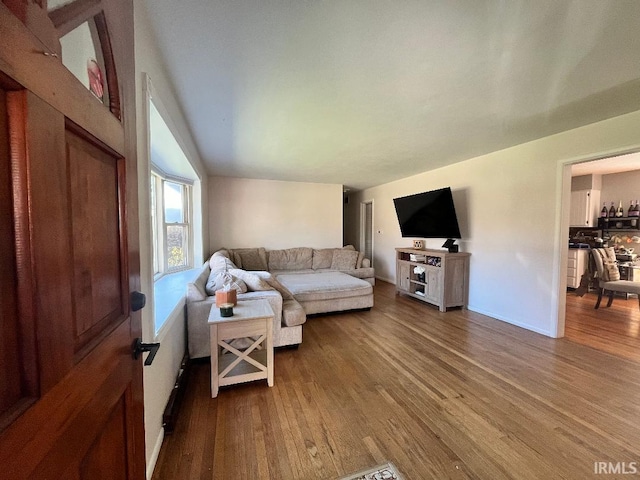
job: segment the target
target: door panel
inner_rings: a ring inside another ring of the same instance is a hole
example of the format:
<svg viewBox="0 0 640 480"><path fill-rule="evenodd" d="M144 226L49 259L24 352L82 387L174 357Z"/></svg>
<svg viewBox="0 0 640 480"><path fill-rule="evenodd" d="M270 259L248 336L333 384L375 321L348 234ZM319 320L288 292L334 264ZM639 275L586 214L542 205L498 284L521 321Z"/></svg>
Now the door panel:
<svg viewBox="0 0 640 480"><path fill-rule="evenodd" d="M0 419L6 416L9 410L16 405L22 397L21 374L19 362L20 350L18 344L18 331L19 325L17 301L17 283L13 223L13 204L11 190L11 170L8 146L9 141L8 132L6 101L6 94L5 90L0 90L0 273L0 329L0 364L3 374L0 378Z"/></svg>
<svg viewBox="0 0 640 480"><path fill-rule="evenodd" d="M98 441L114 410L119 402L124 402L129 409L132 383L123 383L122 378L131 377L131 350L120 347L129 341L129 322L124 322L78 364L73 371L16 420L0 437L0 462L3 466L3 474L12 479L26 478L30 479L51 478L78 478L83 464L92 446ZM113 448L129 448L127 438L120 438ZM129 424L124 432L129 434Z"/></svg>
<svg viewBox="0 0 640 480"><path fill-rule="evenodd" d="M432 267L428 267L426 273L426 278L427 288L425 294L426 298L435 302L439 303L440 299L440 290L441 286L440 273L441 268Z"/></svg>
<svg viewBox="0 0 640 480"><path fill-rule="evenodd" d="M122 397L115 407L104 426L101 433L89 450L82 461L80 471L80 478L89 480L104 477L104 472L109 472L109 478L114 480L127 479L126 463L127 451L123 446L119 439L125 438L126 426L126 418L125 401Z"/></svg>
<svg viewBox="0 0 640 480"><path fill-rule="evenodd" d="M34 402L39 390L36 350L33 278L31 270L31 239L28 219L29 211L26 165L18 161L26 147L24 140L24 122L10 120L11 115L21 116L22 108L15 109L17 99L19 108L24 98L8 88L2 88L10 84L5 77L0 76L0 179L2 202L0 209L1 237L0 262L2 266L2 299L0 351L4 352L1 364L2 372L1 388L0 431ZM18 130L10 128L12 123L18 126Z"/></svg>
<svg viewBox="0 0 640 480"><path fill-rule="evenodd" d="M126 249L126 243L120 231L122 217L120 195L124 189L119 187L119 181L122 163L120 159L100 148L86 136L82 137L67 129L67 159L70 194L70 215L72 219L72 256L74 268L75 340L76 352L86 345L99 339L102 334L123 320L127 308L125 279L121 265Z"/></svg>
<svg viewBox="0 0 640 480"><path fill-rule="evenodd" d="M11 141L12 162L17 173L15 179L22 187L27 189L27 211L22 214L29 230L21 232L17 242L23 243L27 234L31 245L30 259L24 259L25 269L29 269L37 292L32 291L39 360L40 393L46 392L70 370L73 364L72 327L68 320L72 317L72 297L69 287L72 281L71 242L68 233L71 223L68 213L67 201L68 191L66 165L64 161L65 139L59 134L64 131L64 116L33 94L24 89L9 93L9 125Z"/></svg>

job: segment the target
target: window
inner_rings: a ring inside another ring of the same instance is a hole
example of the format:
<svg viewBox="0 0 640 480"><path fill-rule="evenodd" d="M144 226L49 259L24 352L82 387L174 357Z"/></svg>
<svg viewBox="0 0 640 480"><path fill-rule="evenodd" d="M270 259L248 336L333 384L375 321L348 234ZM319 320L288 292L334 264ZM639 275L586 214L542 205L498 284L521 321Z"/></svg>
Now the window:
<svg viewBox="0 0 640 480"><path fill-rule="evenodd" d="M191 186L165 177L157 172L151 172L151 215L154 272L156 276L185 269L191 267L191 214L190 210L191 202Z"/></svg>
<svg viewBox="0 0 640 480"><path fill-rule="evenodd" d="M164 223L167 242L166 243L167 269L170 270L189 266L188 255L189 224L187 220L188 214L188 186L174 182L164 181Z"/></svg>
<svg viewBox="0 0 640 480"><path fill-rule="evenodd" d="M156 332L154 337L158 342L176 322L183 320L183 310L186 284L198 276L199 270L192 268L195 262L202 262L202 190L201 179L186 154L185 144L180 137L170 114L157 96L149 77L143 73L143 88L146 99L146 114L148 137L147 149L150 168L147 173L150 183L148 193L149 207L148 214L150 239L147 243L151 254L143 258L148 261L146 271L153 270L153 318L148 318L150 330Z"/></svg>

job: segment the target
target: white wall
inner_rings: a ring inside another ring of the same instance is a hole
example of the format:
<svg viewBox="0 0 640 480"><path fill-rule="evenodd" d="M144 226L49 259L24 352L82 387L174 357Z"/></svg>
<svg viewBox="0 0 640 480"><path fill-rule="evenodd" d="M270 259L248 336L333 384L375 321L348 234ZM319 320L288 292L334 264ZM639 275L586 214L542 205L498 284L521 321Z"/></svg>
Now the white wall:
<svg viewBox="0 0 640 480"><path fill-rule="evenodd" d="M303 246L320 248L341 246L343 238L342 205L342 185L292 182L222 177L213 176L209 178L210 253L220 248L264 247L268 249L277 249Z"/></svg>
<svg viewBox="0 0 640 480"><path fill-rule="evenodd" d="M640 170L636 170L621 173L602 175L601 204L605 201L608 207L612 201L618 207L620 201L622 201L622 205L626 216L628 209L631 200L636 201L640 201Z"/></svg>
<svg viewBox="0 0 640 480"><path fill-rule="evenodd" d="M365 190L351 196L348 209L358 209L361 201L374 200L374 252L376 277L395 283L395 247L411 245L411 240L401 237L392 201L394 197L451 186L462 234L461 251L471 252L469 309L551 336L555 337L559 311L563 311L564 298L560 293L566 286L566 276L559 273L566 268L566 233L568 229L568 208L570 185L570 172L562 165L567 162L605 157L640 147L640 111L479 157L446 167ZM348 238L359 238L359 214L353 211L349 214L353 219ZM426 240L427 247L439 248L444 240Z"/></svg>
<svg viewBox="0 0 640 480"><path fill-rule="evenodd" d="M167 123L201 180L194 185L194 223L199 223L200 234L194 240L194 254L196 266L202 263L204 246L208 244L208 230L206 209L207 175L174 94L160 54L157 50L155 39L148 20L144 0L134 0L134 9L137 119L138 171L140 229L141 289L147 296L147 305L143 312L143 340L148 341L160 341L161 345L153 365L144 368L145 412L145 433L147 468L148 479L151 476L163 438L162 415L175 381L185 349L185 331L183 310L180 305L168 320L162 336L156 339L154 329L152 254L151 250L149 204L149 185L150 169L146 112L146 102L144 74L148 74L153 84L153 89L167 116Z"/></svg>

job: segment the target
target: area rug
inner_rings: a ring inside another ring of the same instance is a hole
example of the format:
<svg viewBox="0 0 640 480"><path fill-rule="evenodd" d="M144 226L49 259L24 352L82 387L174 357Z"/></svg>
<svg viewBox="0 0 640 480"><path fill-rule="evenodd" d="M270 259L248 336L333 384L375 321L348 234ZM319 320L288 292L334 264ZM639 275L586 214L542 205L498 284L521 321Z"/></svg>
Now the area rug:
<svg viewBox="0 0 640 480"><path fill-rule="evenodd" d="M338 480L402 480L403 478L398 472L392 463L387 463L375 467L342 477Z"/></svg>

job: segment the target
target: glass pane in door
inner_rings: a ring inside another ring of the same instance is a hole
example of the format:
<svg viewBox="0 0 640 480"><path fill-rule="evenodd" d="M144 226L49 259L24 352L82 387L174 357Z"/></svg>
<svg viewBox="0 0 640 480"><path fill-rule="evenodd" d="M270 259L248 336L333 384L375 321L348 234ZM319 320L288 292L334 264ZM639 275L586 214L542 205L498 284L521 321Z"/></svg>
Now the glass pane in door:
<svg viewBox="0 0 640 480"><path fill-rule="evenodd" d="M97 27L94 19L90 19L60 38L62 50L62 62L85 87L91 91L98 100L109 106L108 86L105 75L106 71Z"/></svg>
<svg viewBox="0 0 640 480"><path fill-rule="evenodd" d="M47 3L47 9L49 12L57 9L58 8L68 5L72 3L77 0L48 0Z"/></svg>

